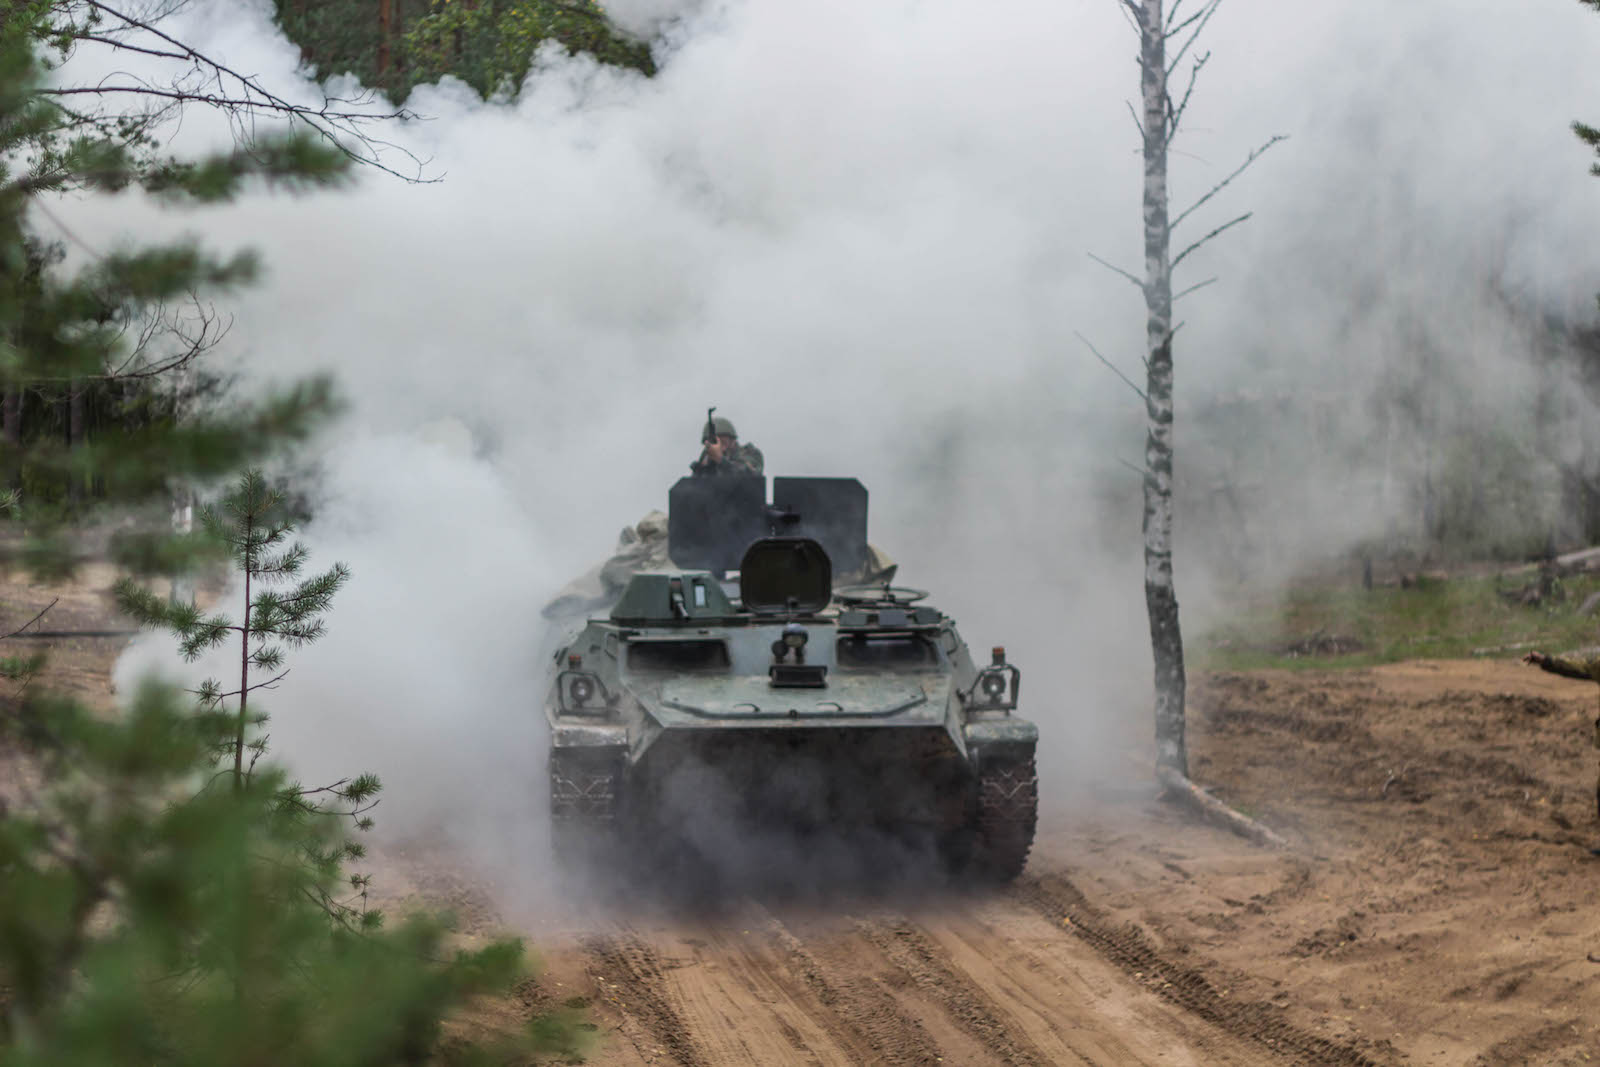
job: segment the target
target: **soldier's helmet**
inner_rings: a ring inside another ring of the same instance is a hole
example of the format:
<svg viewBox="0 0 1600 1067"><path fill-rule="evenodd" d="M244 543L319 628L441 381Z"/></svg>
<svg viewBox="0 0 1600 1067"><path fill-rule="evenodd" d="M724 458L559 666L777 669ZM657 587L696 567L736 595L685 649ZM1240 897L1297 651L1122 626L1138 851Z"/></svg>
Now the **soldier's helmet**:
<svg viewBox="0 0 1600 1067"><path fill-rule="evenodd" d="M731 420L721 416L716 416L711 420L714 433L719 436L724 435L737 438L737 432ZM704 433L704 423L700 431Z"/></svg>

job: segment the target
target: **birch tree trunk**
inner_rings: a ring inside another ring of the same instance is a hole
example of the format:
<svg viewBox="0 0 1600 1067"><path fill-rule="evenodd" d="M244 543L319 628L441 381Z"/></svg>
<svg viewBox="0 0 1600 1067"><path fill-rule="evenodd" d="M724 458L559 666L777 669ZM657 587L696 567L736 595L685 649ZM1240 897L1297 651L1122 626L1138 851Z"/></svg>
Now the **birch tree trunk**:
<svg viewBox="0 0 1600 1067"><path fill-rule="evenodd" d="M1169 114L1163 0L1145 0L1133 9L1141 38L1141 77L1143 120L1145 278L1143 288L1147 311L1147 383L1145 392L1148 421L1143 496L1145 591L1154 662L1155 722L1158 767L1188 777L1185 729L1185 667L1172 562L1173 508L1173 441L1172 284L1167 169Z"/></svg>

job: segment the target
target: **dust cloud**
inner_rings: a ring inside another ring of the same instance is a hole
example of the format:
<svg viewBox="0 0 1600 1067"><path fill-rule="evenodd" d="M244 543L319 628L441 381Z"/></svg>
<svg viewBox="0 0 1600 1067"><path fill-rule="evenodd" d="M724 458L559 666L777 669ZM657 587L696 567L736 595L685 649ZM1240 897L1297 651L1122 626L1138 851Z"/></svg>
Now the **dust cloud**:
<svg viewBox="0 0 1600 1067"><path fill-rule="evenodd" d="M1144 328L1140 293L1087 255L1140 269L1139 145L1125 102L1137 94L1136 44L1115 3L754 4L628 0L613 6L624 24L658 36L659 76L649 79L546 51L514 102L481 103L457 82L417 89L408 105L429 120L390 131L441 181L414 185L364 171L351 191L305 198L258 197L223 211L173 217L128 198L63 207L74 227L103 236L199 231L212 246L259 248L270 277L229 305L237 322L219 361L252 386L323 371L337 375L350 411L319 443L316 517L304 533L320 559L353 565L324 641L291 657L292 675L272 697L274 750L311 780L371 767L387 780L389 825L436 817L480 840L487 855L522 854L518 816L538 800L543 598L608 552L619 528L656 506L693 456L708 404L764 449L769 473L856 475L872 490L873 536L981 648L1004 643L1023 670L1026 711L1040 722L1045 807L1060 810L1067 783L1118 762L1151 729L1137 497L1142 405L1073 335L1080 332L1135 377ZM1594 415L1572 384L1538 363L1541 323L1582 321L1600 284L1600 245L1585 228L1599 192L1568 122L1600 115L1600 20L1571 0L1312 4L1228 0L1201 45L1211 53L1173 158L1173 208L1190 205L1271 135L1290 135L1186 224L1176 248L1246 211L1255 217L1184 262L1179 286L1219 279L1178 305L1179 591L1193 633L1243 571L1285 573L1300 560L1414 527L1418 488L1449 460L1437 444L1456 426L1502 425L1510 440L1532 439L1537 401L1552 397L1558 429ZM260 3L196 2L173 22L177 34L295 92L309 91ZM185 121L180 147L214 144L227 133L196 112ZM152 645L124 665L161 659Z"/></svg>

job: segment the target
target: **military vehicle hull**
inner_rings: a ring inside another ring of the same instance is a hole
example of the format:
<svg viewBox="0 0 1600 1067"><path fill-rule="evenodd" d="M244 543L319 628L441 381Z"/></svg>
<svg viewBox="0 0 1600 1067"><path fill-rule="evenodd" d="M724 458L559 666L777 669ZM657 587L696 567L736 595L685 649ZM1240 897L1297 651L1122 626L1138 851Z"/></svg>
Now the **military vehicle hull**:
<svg viewBox="0 0 1600 1067"><path fill-rule="evenodd" d="M608 614L586 620L558 650L544 710L550 729L549 777L552 836L558 851L580 860L609 852L636 855L639 843L714 825L721 834L865 829L928 840L955 869L1006 880L1022 871L1037 819L1036 726L1017 715L1020 673L997 647L980 666L948 616L924 603L927 593L888 587L834 589L833 558L857 565L866 554L866 492L852 479L778 479L774 496L786 506L765 505L764 479L682 481L673 489L669 540L676 569L635 573ZM721 576L737 569L737 588Z"/></svg>
<svg viewBox="0 0 1600 1067"><path fill-rule="evenodd" d="M832 726L700 731L668 730L637 760L614 738L566 737L576 743L554 747L549 758L551 829L561 859L585 861L640 854L639 843L658 841L691 823L713 818L725 831L850 834L864 830L934 846L952 872L1008 881L1022 871L1033 839L1038 801L1032 738L1016 738L962 751L944 728L867 726L846 722Z"/></svg>

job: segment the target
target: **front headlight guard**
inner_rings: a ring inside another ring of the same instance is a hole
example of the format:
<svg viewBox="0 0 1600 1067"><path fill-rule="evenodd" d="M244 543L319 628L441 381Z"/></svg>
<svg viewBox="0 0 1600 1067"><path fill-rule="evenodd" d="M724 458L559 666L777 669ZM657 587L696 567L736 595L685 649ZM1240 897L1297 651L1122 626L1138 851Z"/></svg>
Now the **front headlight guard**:
<svg viewBox="0 0 1600 1067"><path fill-rule="evenodd" d="M559 712L564 715L597 716L609 715L618 703L618 695L611 693L597 675L589 671L569 668L560 672L556 679L556 691Z"/></svg>
<svg viewBox="0 0 1600 1067"><path fill-rule="evenodd" d="M999 711L1008 713L1017 709L1020 689L1020 670L1006 662L1003 649L998 647L994 651L992 664L978 672L971 687L959 693L967 711Z"/></svg>

